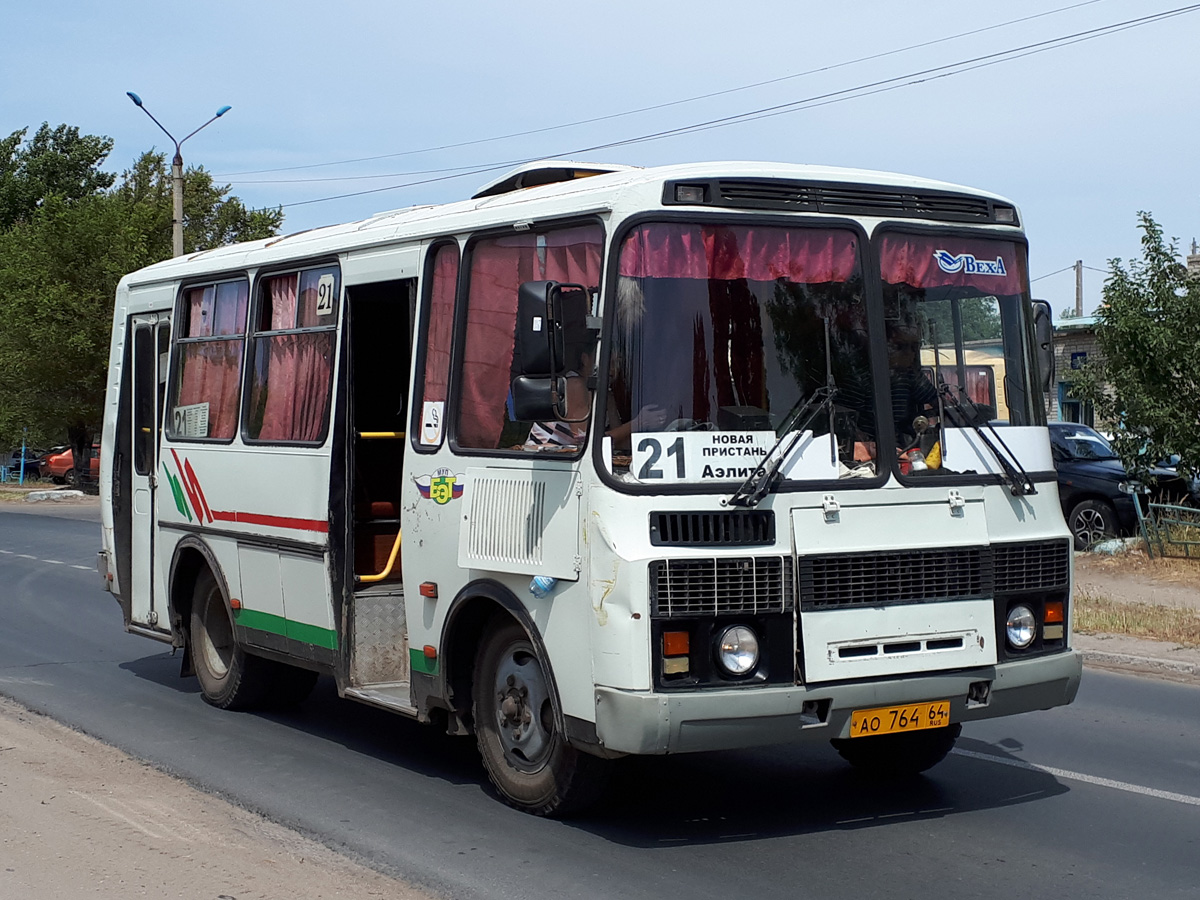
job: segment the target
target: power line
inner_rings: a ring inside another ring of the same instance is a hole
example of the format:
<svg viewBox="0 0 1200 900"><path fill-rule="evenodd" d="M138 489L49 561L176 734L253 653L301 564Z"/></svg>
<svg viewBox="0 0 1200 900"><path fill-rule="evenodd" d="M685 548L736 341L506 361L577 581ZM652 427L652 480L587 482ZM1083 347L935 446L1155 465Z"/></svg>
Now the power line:
<svg viewBox="0 0 1200 900"><path fill-rule="evenodd" d="M461 148L556 131L627 117L750 90L838 69L948 42L1098 3L1103 0L1085 0L1067 6L911 45L804 71L731 88L616 113L502 135L418 149L345 160L214 175L218 179L233 179L240 175L265 174L375 161ZM397 177L427 173L421 171L374 176L347 176L344 180L379 177ZM273 182L237 182L236 183L271 183ZM305 179L315 181L324 179Z"/></svg>
<svg viewBox="0 0 1200 900"><path fill-rule="evenodd" d="M458 173L343 194L282 204L283 208L350 198L434 183L475 174L482 174L540 159L575 155L700 132L831 104L939 79L1094 39L1200 10L1198 3L1028 44L849 88L680 127L547 155L542 154L517 161L482 164L476 168Z"/></svg>

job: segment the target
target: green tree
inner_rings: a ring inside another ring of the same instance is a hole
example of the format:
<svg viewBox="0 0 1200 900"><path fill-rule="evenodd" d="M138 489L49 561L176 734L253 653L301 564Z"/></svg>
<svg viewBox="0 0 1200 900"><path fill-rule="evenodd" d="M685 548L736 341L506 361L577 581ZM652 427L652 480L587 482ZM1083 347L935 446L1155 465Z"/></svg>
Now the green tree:
<svg viewBox="0 0 1200 900"><path fill-rule="evenodd" d="M24 142L28 129L18 130L0 141L0 232L27 219L50 197L77 200L111 188L116 176L99 170L112 148L112 140L106 137L79 134L78 128L62 125L52 129L44 122L32 139Z"/></svg>
<svg viewBox="0 0 1200 900"><path fill-rule="evenodd" d="M1181 457L1180 469L1195 475L1200 469L1200 281L1189 274L1180 261L1176 242L1165 242L1162 230L1149 213L1139 212L1142 256L1125 267L1120 259L1111 260L1108 278L1103 289L1103 305L1097 310L1095 331L1100 358L1088 362L1071 389L1075 397L1093 402L1098 418L1112 429L1114 448L1126 466L1136 472L1173 453Z"/></svg>
<svg viewBox="0 0 1200 900"><path fill-rule="evenodd" d="M15 443L27 427L31 442L53 442L66 432L75 453L78 472L101 420L115 290L121 275L171 256L171 179L164 155L145 153L119 179L100 170L112 143L108 138L79 135L76 128L43 126L30 144L22 146L23 130L0 142L0 322L0 447ZM200 168L185 172L185 248L188 252L277 234L283 218L282 210L249 210Z"/></svg>

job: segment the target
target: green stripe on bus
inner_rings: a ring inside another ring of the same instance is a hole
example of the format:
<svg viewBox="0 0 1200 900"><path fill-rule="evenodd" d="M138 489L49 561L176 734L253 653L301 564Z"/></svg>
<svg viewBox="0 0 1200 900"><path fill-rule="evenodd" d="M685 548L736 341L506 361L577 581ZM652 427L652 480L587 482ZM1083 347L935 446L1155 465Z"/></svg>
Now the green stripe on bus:
<svg viewBox="0 0 1200 900"><path fill-rule="evenodd" d="M338 646L337 634L332 630L291 620L276 615L254 610L239 609L234 611L234 617L237 624L245 627L276 634L305 643L323 647L327 649L336 650Z"/></svg>
<svg viewBox="0 0 1200 900"><path fill-rule="evenodd" d="M426 657L422 649L410 648L410 665L412 673L418 672L431 675L437 674L438 668L438 659Z"/></svg>

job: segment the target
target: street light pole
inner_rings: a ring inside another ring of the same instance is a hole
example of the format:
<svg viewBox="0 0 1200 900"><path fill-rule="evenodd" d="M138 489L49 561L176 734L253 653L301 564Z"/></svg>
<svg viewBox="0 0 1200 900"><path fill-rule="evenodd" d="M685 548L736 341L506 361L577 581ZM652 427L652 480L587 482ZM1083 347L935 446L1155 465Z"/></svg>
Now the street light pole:
<svg viewBox="0 0 1200 900"><path fill-rule="evenodd" d="M138 108L142 109L174 144L175 152L172 163L173 218L172 222L173 256L177 257L183 255L183 161L180 148L184 142L231 109L228 105L219 108L214 116L180 140L176 140L170 132L145 107L140 97L131 91L126 94Z"/></svg>

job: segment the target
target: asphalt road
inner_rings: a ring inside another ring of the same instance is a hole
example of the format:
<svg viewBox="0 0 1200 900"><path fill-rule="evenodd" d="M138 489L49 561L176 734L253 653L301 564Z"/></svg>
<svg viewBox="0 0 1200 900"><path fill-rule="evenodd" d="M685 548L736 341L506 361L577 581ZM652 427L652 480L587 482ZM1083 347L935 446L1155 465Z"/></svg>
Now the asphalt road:
<svg viewBox="0 0 1200 900"><path fill-rule="evenodd" d="M846 768L830 747L780 748L625 762L607 801L586 820L547 822L511 811L492 797L471 743L338 698L324 678L311 699L294 714L236 714L217 711L201 702L195 680L178 678L179 661L165 646L123 633L117 604L101 588L93 566L99 527L87 514L28 515L0 509L0 692L189 780L364 859L376 867L462 898L594 897L647 898L807 897L1200 898L1200 687L1088 670L1074 706L968 726L955 754L926 776L899 787L871 781Z"/></svg>

